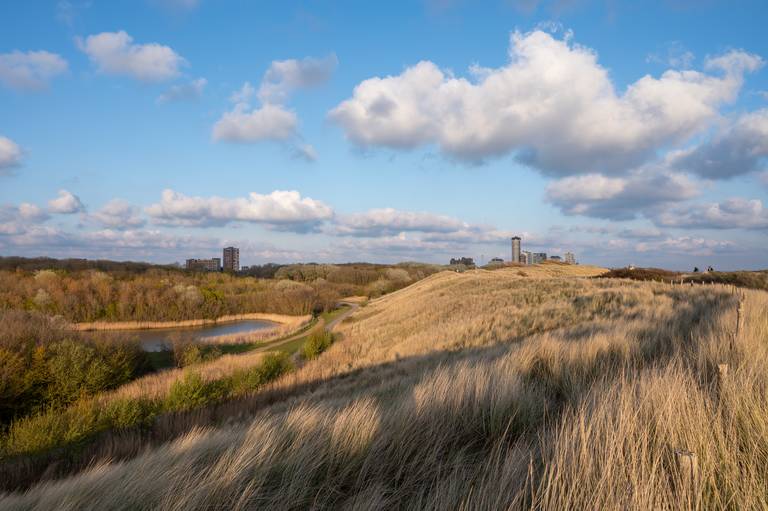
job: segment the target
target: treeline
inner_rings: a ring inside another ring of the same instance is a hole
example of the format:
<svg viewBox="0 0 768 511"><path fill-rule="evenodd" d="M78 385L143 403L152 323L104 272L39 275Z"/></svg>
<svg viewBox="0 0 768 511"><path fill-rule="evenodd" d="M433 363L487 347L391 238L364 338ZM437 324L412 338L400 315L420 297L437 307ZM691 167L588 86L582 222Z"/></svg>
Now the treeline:
<svg viewBox="0 0 768 511"><path fill-rule="evenodd" d="M172 265L159 265L143 262L100 260L91 260L79 258L57 259L46 257L29 258L14 256L0 257L0 270L9 270L32 271L47 269L69 271L98 270L108 272L135 273L142 273L154 268L158 268L181 271L179 267Z"/></svg>
<svg viewBox="0 0 768 511"><path fill-rule="evenodd" d="M47 409L63 407L81 398L94 395L99 392L117 387L150 370L148 357L139 344L114 338L78 335L67 328L62 322L37 312L15 311L0 311L0 429L14 419Z"/></svg>
<svg viewBox="0 0 768 511"><path fill-rule="evenodd" d="M410 264L393 266L369 265L292 265L278 268L273 279L261 279L222 273L188 272L170 269L152 268L140 273L128 273L121 271L42 269L32 271L20 270L0 270L0 310L26 310L62 317L73 322L114 321L172 321L219 317L224 315L259 312L302 315L330 310L341 297L355 295L378 296L401 288L438 270L438 266Z"/></svg>
<svg viewBox="0 0 768 511"><path fill-rule="evenodd" d="M635 280L683 283L706 284L714 283L761 290L768 290L768 270L752 271L733 271L729 272L713 271L689 273L678 272L654 268L620 268L609 271L596 278L625 278Z"/></svg>

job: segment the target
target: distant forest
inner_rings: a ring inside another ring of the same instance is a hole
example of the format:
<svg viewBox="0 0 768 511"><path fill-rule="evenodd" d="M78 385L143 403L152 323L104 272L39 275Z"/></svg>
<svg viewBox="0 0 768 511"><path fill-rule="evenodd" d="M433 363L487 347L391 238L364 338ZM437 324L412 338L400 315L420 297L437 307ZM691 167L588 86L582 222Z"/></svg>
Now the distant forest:
<svg viewBox="0 0 768 511"><path fill-rule="evenodd" d="M183 270L175 266L165 266L131 262L13 258L3 258L0 262L0 310L25 310L61 317L74 322L107 321L178 321L252 312L262 312L301 315L331 310L340 299L346 296L376 297L401 288L440 270L442 266L413 263L390 265L379 265L360 263L339 265L323 264L264 265L252 267L254 273L240 274Z"/></svg>

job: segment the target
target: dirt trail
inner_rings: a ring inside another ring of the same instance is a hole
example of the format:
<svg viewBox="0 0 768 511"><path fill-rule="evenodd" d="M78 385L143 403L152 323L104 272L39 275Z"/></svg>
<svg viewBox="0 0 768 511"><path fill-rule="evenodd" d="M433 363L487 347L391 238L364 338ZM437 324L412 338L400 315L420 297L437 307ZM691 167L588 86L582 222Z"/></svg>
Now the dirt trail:
<svg viewBox="0 0 768 511"><path fill-rule="evenodd" d="M317 322L309 328L300 331L294 334L289 337L280 339L264 345L253 350L249 353L258 352L272 351L296 340L310 335L323 329L330 332L341 322L343 321L359 308L359 304L344 301L337 303L337 307L345 306L349 309L326 324L325 318L318 318Z"/></svg>

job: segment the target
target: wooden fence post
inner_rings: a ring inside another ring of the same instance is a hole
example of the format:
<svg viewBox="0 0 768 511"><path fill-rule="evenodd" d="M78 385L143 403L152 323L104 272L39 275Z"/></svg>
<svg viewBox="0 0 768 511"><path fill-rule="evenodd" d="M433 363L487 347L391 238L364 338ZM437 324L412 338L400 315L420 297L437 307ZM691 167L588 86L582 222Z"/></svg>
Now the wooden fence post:
<svg viewBox="0 0 768 511"><path fill-rule="evenodd" d="M736 335L737 337L741 334L743 329L744 315L743 304L743 300L740 299L737 310L737 316Z"/></svg>
<svg viewBox="0 0 768 511"><path fill-rule="evenodd" d="M729 364L718 364L717 368L718 372L717 377L718 385L721 390L727 379L729 370Z"/></svg>
<svg viewBox="0 0 768 511"><path fill-rule="evenodd" d="M698 466L698 458L695 453L685 450L680 449L675 451L675 455L680 484L680 488L678 488L678 492L685 494L686 499L690 499L698 490L699 473Z"/></svg>

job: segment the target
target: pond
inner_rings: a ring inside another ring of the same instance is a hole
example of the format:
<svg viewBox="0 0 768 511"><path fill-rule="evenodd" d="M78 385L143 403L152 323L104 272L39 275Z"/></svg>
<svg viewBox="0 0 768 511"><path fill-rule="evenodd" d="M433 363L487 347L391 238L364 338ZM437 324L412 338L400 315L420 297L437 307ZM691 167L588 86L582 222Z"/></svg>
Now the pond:
<svg viewBox="0 0 768 511"><path fill-rule="evenodd" d="M242 320L196 327L132 330L115 331L111 332L139 340L144 351L159 351L169 348L172 337L179 334L190 336L196 340L204 340L208 338L225 335L249 333L256 331L274 327L276 323L258 320ZM98 333L103 335L103 331Z"/></svg>

